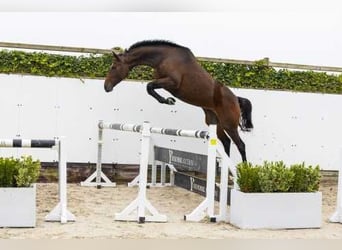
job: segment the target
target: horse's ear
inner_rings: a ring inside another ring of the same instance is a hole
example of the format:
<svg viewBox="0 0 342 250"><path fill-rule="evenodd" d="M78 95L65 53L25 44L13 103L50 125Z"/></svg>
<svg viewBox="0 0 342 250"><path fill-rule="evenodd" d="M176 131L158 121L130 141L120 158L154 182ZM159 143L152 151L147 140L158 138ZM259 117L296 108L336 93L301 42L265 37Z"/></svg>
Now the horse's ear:
<svg viewBox="0 0 342 250"><path fill-rule="evenodd" d="M112 53L115 59L119 62L122 60L120 58L113 50Z"/></svg>

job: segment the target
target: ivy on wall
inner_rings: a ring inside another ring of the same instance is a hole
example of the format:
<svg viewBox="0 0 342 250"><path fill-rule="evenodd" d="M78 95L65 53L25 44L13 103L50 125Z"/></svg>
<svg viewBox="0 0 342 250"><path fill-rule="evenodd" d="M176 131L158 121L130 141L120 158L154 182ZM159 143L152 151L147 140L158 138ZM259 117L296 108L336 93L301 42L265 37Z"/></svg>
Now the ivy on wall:
<svg viewBox="0 0 342 250"><path fill-rule="evenodd" d="M227 63L200 61L201 65L217 80L231 87L261 89L284 90L307 92L329 93L342 94L342 74L329 74L324 72L302 71L294 71L283 69L278 70L264 65L262 61L257 62L253 65L231 64ZM0 73L15 74L28 74L52 77L91 78L105 77L112 62L112 54L101 55L79 56L62 55L36 52L29 52L10 50L0 50ZM151 68L143 66L133 68L127 79L147 81L153 79L153 72Z"/></svg>
<svg viewBox="0 0 342 250"><path fill-rule="evenodd" d="M21 51L12 51L2 50L0 53L0 73L27 74L46 76L50 77L55 76L59 77L90 78L100 77L104 76L112 60L109 55L103 56L96 56L92 55L88 57L82 56L74 56L40 53L37 52L29 53Z"/></svg>

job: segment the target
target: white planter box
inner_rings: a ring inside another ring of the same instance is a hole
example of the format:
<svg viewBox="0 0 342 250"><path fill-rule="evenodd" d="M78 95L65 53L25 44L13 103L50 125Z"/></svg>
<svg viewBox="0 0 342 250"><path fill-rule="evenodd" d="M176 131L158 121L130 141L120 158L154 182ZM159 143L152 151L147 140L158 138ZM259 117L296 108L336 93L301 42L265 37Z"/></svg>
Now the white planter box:
<svg viewBox="0 0 342 250"><path fill-rule="evenodd" d="M24 187L16 188L0 188L0 227L36 227L36 185L32 185L32 187L22 188Z"/></svg>
<svg viewBox="0 0 342 250"><path fill-rule="evenodd" d="M317 228L321 227L322 213L322 192L308 193L244 193L237 190L231 190L230 223L242 229L279 229L312 228Z"/></svg>

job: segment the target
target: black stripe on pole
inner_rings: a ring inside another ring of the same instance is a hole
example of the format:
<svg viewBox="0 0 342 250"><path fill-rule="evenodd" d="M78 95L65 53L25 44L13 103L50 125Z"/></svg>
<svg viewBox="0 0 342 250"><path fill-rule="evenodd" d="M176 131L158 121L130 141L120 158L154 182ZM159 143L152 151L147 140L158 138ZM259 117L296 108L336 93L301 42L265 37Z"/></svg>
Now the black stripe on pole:
<svg viewBox="0 0 342 250"><path fill-rule="evenodd" d="M179 130L175 129L164 129L163 132L163 134L170 135L172 135L177 136L178 135L177 131Z"/></svg>
<svg viewBox="0 0 342 250"><path fill-rule="evenodd" d="M122 124L110 124L110 126L108 126L112 129L117 130L122 130Z"/></svg>
<svg viewBox="0 0 342 250"><path fill-rule="evenodd" d="M200 131L199 134L199 138L206 139L208 139L209 135L210 134L206 131Z"/></svg>
<svg viewBox="0 0 342 250"><path fill-rule="evenodd" d="M50 148L56 145L56 141L54 140L31 140L31 147L34 148Z"/></svg>
<svg viewBox="0 0 342 250"><path fill-rule="evenodd" d="M135 125L133 128L133 132L141 132L142 130L142 125Z"/></svg>
<svg viewBox="0 0 342 250"><path fill-rule="evenodd" d="M13 139L13 147L22 147L22 140L20 139Z"/></svg>

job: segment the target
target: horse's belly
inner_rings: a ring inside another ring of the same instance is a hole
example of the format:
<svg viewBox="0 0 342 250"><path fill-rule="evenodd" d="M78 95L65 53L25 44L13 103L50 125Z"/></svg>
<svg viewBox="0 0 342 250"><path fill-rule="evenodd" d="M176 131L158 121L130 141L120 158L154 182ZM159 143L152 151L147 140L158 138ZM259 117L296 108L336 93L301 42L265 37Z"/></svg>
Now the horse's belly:
<svg viewBox="0 0 342 250"><path fill-rule="evenodd" d="M174 96L187 103L197 106L207 108L212 108L214 105L214 84L212 79L206 74L202 72L194 73L193 71L190 73L183 74L182 79L180 83L176 89L169 90Z"/></svg>
<svg viewBox="0 0 342 250"><path fill-rule="evenodd" d="M189 95L178 94L174 94L174 96L183 101L189 104L200 107L209 109L213 107L214 105L213 98L209 96L199 92L200 93L194 92L193 94Z"/></svg>

